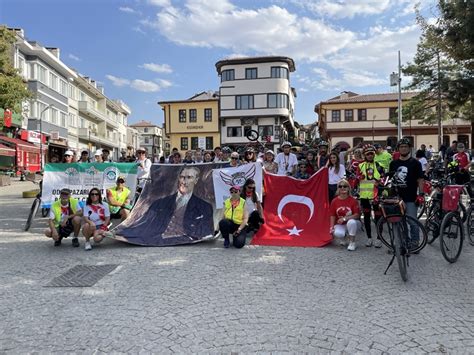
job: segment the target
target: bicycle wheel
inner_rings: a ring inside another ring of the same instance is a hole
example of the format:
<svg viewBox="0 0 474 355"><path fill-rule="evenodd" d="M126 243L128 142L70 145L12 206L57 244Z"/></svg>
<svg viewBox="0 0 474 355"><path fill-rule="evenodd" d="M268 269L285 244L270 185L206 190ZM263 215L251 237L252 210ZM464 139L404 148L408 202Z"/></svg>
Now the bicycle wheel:
<svg viewBox="0 0 474 355"><path fill-rule="evenodd" d="M410 242L409 249L410 253L417 253L423 249L426 245L428 240L428 235L426 230L422 223L416 219L410 216L406 215L403 217L402 223L406 223L409 232L410 238L409 237ZM386 217L382 217L377 224L377 233L379 238L382 242L387 248L392 249L390 238L389 228L393 228L393 223L387 223ZM418 239L416 243L413 242L412 236L416 235L417 232L418 236ZM413 229L416 228L416 231Z"/></svg>
<svg viewBox="0 0 474 355"><path fill-rule="evenodd" d="M469 244L474 245L474 206L471 205L467 212L466 231L469 240Z"/></svg>
<svg viewBox="0 0 474 355"><path fill-rule="evenodd" d="M418 206L417 211L417 218L420 219L423 215L426 209L426 202L424 202L424 203Z"/></svg>
<svg viewBox="0 0 474 355"><path fill-rule="evenodd" d="M457 212L449 212L443 219L440 229L440 245L443 256L448 262L452 263L456 262L461 252L462 248L464 235L463 224L461 218Z"/></svg>
<svg viewBox="0 0 474 355"><path fill-rule="evenodd" d="M432 204L428 211L424 226L429 239L427 240L428 244L432 244L436 239L439 235L440 217L440 207L438 202Z"/></svg>
<svg viewBox="0 0 474 355"><path fill-rule="evenodd" d="M35 199L31 207L29 215L25 224L24 230L27 231L30 229L32 222L38 211L40 204L40 199L36 198Z"/></svg>
<svg viewBox="0 0 474 355"><path fill-rule="evenodd" d="M406 236L407 230L404 230L400 222L393 225L394 238L393 239L393 246L396 259L398 264L401 277L403 281L407 281L408 277L407 270L407 259L406 261L407 255L404 239L406 239L407 235Z"/></svg>

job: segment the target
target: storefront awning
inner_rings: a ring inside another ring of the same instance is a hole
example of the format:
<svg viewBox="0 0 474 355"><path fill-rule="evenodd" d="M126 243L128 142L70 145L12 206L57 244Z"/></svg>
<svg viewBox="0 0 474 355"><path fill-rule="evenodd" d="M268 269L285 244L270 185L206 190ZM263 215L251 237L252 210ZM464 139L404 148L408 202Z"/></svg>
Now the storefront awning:
<svg viewBox="0 0 474 355"><path fill-rule="evenodd" d="M31 143L24 141L20 139L7 137L5 136L0 136L0 143L5 143L8 145L14 145L19 147L19 149L23 150L23 151L35 153L39 153L39 147L38 147Z"/></svg>
<svg viewBox="0 0 474 355"><path fill-rule="evenodd" d="M0 155L3 156L9 156L14 157L16 154L15 149L10 148L4 145L0 144Z"/></svg>

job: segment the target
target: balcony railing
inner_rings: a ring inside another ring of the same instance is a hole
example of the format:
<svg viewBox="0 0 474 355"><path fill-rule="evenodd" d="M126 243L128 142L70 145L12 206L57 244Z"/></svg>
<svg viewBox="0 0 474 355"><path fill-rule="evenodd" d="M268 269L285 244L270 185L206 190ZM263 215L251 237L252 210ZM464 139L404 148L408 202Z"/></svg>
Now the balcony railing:
<svg viewBox="0 0 474 355"><path fill-rule="evenodd" d="M92 106L92 104L87 101L78 101L78 107L79 111L99 121L106 121L107 119L106 115L98 110Z"/></svg>

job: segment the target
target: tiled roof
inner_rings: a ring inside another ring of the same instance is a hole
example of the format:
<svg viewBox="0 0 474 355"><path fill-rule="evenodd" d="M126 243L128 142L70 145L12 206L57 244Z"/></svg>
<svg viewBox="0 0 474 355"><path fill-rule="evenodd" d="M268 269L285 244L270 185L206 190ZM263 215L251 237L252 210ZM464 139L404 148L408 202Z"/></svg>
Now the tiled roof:
<svg viewBox="0 0 474 355"><path fill-rule="evenodd" d="M385 93L383 94L371 94L350 96L346 98L340 98L340 96L331 99L323 102L327 104L338 103L356 103L375 102L398 101L398 93ZM411 98L418 94L417 92L406 92L402 94L402 100L412 99Z"/></svg>
<svg viewBox="0 0 474 355"><path fill-rule="evenodd" d="M142 120L136 123L128 125L131 127L156 127L159 125L153 124L149 121Z"/></svg>

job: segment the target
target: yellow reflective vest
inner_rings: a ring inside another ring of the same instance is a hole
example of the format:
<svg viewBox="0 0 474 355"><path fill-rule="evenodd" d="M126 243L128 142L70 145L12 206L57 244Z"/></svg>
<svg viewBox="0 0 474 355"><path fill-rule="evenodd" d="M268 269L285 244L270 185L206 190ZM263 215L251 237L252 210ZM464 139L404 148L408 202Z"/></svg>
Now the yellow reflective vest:
<svg viewBox="0 0 474 355"><path fill-rule="evenodd" d="M51 205L51 209L55 217L54 222L55 227L58 227L61 222L61 216L62 218L61 209L61 201L60 199L56 201ZM78 209L78 200L74 198L70 197L69 200L69 205L72 211L72 213L76 213Z"/></svg>
<svg viewBox="0 0 474 355"><path fill-rule="evenodd" d="M378 163L374 162L370 163L365 161L359 164L359 172L365 176L365 178L359 182L359 195L361 199L374 199L374 189L376 181L380 180L381 176L377 168ZM368 170L372 169L374 171L370 177L368 174Z"/></svg>
<svg viewBox="0 0 474 355"><path fill-rule="evenodd" d="M231 220L235 223L239 225L242 223L244 215L245 199L241 198L240 197L239 205L233 209L230 197L229 199L225 200L224 205L224 217Z"/></svg>
<svg viewBox="0 0 474 355"><path fill-rule="evenodd" d="M123 187L123 189L121 192L117 191L117 187L115 186L109 189L113 198L118 202L122 204L126 201L130 193L130 191L127 187ZM120 210L121 206L114 206L110 204L109 203L109 208L112 213L116 213Z"/></svg>

